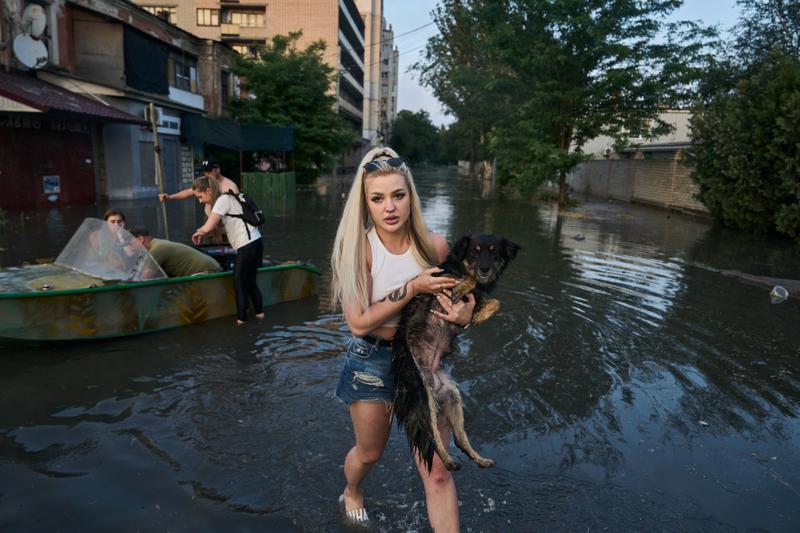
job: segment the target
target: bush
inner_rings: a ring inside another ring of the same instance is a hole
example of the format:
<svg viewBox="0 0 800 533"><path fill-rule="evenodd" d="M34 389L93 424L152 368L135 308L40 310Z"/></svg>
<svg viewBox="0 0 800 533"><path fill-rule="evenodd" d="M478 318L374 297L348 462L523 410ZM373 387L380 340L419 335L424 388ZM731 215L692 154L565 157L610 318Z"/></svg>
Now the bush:
<svg viewBox="0 0 800 533"><path fill-rule="evenodd" d="M778 232L796 239L800 238L800 113L800 66L796 60L776 51L737 84L733 90L720 93L708 102L697 107L691 122L692 140L689 161L693 168L693 177L699 187L699 199L709 210L713 218L730 227L757 232Z"/></svg>

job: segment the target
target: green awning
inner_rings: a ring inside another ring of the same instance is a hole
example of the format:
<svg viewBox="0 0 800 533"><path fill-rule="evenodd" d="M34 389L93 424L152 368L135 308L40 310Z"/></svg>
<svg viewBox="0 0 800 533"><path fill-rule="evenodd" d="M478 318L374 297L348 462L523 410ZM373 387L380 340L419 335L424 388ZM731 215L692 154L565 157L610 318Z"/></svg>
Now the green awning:
<svg viewBox="0 0 800 533"><path fill-rule="evenodd" d="M244 124L222 119L210 119L185 113L181 118L181 136L187 142L193 144L211 144L237 151L293 151L293 129L289 127L279 127L262 124Z"/></svg>

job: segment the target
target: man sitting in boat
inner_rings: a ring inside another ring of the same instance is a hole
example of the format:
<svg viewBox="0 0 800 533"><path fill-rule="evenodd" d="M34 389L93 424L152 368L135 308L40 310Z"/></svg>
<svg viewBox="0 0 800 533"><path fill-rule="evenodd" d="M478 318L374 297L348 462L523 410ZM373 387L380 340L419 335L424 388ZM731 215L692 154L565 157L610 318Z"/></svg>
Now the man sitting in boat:
<svg viewBox="0 0 800 533"><path fill-rule="evenodd" d="M133 237L140 242L169 277L175 277L188 276L193 274L218 272L222 270L220 264L213 258L187 245L162 239L153 238L147 228L141 227L133 227L129 231Z"/></svg>

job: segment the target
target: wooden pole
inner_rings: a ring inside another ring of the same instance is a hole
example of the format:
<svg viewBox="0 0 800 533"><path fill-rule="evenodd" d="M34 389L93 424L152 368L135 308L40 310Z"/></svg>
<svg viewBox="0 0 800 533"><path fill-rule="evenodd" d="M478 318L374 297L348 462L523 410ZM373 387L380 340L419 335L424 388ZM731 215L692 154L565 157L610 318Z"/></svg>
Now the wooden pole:
<svg viewBox="0 0 800 533"><path fill-rule="evenodd" d="M148 104L149 106L149 113L151 125L153 133L154 155L156 175L161 194L164 194L164 177L161 156L161 149L158 140L157 126L158 122L155 105L152 102ZM163 220L165 231L165 237L168 241L170 239L168 221L166 207L166 203L162 201L161 203Z"/></svg>

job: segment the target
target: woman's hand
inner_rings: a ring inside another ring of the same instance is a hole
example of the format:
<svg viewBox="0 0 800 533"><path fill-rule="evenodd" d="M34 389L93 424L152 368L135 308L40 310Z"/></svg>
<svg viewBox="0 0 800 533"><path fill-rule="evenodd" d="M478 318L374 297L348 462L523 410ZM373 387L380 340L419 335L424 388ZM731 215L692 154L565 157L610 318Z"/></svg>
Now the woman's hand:
<svg viewBox="0 0 800 533"><path fill-rule="evenodd" d="M196 245L199 245L201 241L203 236L206 233L201 233L201 230L198 229L192 236L191 238L192 242Z"/></svg>
<svg viewBox="0 0 800 533"><path fill-rule="evenodd" d="M465 328L471 321L476 301L474 296L471 292L466 295L466 302L462 299L454 303L451 302L451 291L447 290L436 294L437 299L445 312L434 310L430 311L438 317Z"/></svg>
<svg viewBox="0 0 800 533"><path fill-rule="evenodd" d="M412 286L414 294L435 293L452 288L458 283L455 279L448 277L439 277L432 275L443 271L437 267L433 267L425 270L412 280Z"/></svg>

